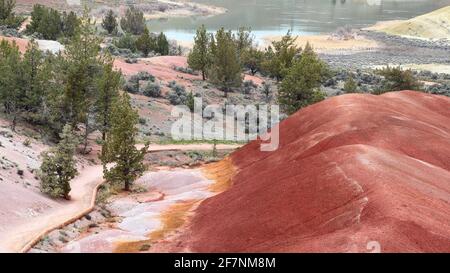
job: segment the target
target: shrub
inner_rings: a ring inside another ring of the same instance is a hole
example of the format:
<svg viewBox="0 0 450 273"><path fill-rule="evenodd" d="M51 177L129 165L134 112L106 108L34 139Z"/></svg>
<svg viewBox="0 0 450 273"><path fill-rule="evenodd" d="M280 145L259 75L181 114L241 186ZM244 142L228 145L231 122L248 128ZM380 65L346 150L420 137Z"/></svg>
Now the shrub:
<svg viewBox="0 0 450 273"><path fill-rule="evenodd" d="M139 80L150 81L152 81L152 83L155 79L155 77L146 71L141 71L136 74L136 75Z"/></svg>
<svg viewBox="0 0 450 273"><path fill-rule="evenodd" d="M184 86L176 84L176 85L173 86L171 91L168 94L168 98L171 104L174 105L184 105L186 104L188 95L186 91Z"/></svg>
<svg viewBox="0 0 450 273"><path fill-rule="evenodd" d="M158 83L149 82L144 88L143 93L145 96L152 97L159 97L161 94L161 88Z"/></svg>
<svg viewBox="0 0 450 273"><path fill-rule="evenodd" d="M27 140L24 140L23 145L27 147L29 147L31 145L31 141L29 139L25 139Z"/></svg>
<svg viewBox="0 0 450 273"><path fill-rule="evenodd" d="M423 87L422 85L415 77L412 70L408 69L409 70L402 70L401 67L390 67L388 66L384 68L375 72L384 77L384 80L381 87L374 91L375 94L380 94L391 91L412 90L421 91Z"/></svg>
<svg viewBox="0 0 450 273"><path fill-rule="evenodd" d="M139 117L139 121L138 119L139 124L144 125L148 122L147 121L145 118Z"/></svg>
<svg viewBox="0 0 450 273"><path fill-rule="evenodd" d="M130 80L123 86L124 91L134 94L138 93L139 91L139 82L134 82Z"/></svg>
<svg viewBox="0 0 450 273"><path fill-rule="evenodd" d="M136 52L137 48L136 47L136 40L132 35L128 34L125 35L119 38L114 41L114 44L117 48L128 49L132 52Z"/></svg>
<svg viewBox="0 0 450 273"><path fill-rule="evenodd" d="M175 66L172 68L176 71L192 75L199 75L199 73L198 72L193 70L192 68L186 67Z"/></svg>

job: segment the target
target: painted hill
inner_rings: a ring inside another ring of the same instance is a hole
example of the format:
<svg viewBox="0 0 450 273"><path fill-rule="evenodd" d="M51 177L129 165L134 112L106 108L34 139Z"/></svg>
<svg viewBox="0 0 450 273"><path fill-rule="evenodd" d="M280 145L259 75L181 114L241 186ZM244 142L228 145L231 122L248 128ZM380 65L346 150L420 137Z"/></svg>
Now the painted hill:
<svg viewBox="0 0 450 273"><path fill-rule="evenodd" d="M355 94L334 97L302 110L280 123L280 147L275 153L260 152L258 142L254 141L231 155L231 160L237 171L228 190L203 202L197 210L188 231L188 242L182 247L195 252L367 252L379 243L382 252L450 252L450 98L409 91L386 93L381 96Z"/></svg>
<svg viewBox="0 0 450 273"><path fill-rule="evenodd" d="M450 5L432 12L407 20L383 22L367 29L372 30L379 31L394 35L432 39L450 39Z"/></svg>

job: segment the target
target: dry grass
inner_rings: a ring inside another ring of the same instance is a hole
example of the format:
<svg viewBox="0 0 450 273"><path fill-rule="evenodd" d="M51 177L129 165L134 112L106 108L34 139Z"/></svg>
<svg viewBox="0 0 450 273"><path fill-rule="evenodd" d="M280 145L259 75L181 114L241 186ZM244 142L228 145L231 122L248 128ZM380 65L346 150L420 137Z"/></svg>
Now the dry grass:
<svg viewBox="0 0 450 273"><path fill-rule="evenodd" d="M371 50L375 49L379 47L378 43L372 40L367 39L363 37L357 37L353 39L344 40L335 38L329 35L310 35L308 36L297 36L296 45L303 48L309 43L313 46L314 50L320 53L329 53L345 51L362 51ZM277 41L281 40L282 36L268 36L264 38L263 47L267 46L273 41Z"/></svg>
<svg viewBox="0 0 450 273"><path fill-rule="evenodd" d="M232 183L232 178L235 174L236 170L230 158L226 156L226 158L218 162L206 165L203 169L203 172L206 178L207 178L216 182L210 186L209 190L216 193L219 193L224 191L231 187Z"/></svg>
<svg viewBox="0 0 450 273"><path fill-rule="evenodd" d="M399 21L381 22L372 27L366 29L383 32L394 35L430 39L450 39L450 5L432 12L407 20Z"/></svg>

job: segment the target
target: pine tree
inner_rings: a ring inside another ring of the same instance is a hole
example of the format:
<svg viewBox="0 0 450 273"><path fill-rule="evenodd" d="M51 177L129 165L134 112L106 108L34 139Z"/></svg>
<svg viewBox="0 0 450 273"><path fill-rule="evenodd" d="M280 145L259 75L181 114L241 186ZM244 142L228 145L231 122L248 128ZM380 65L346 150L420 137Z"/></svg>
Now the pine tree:
<svg viewBox="0 0 450 273"><path fill-rule="evenodd" d="M73 37L76 33L77 29L80 25L80 21L77 16L73 11L72 11L68 13L64 12L62 16L62 32L64 36L69 38Z"/></svg>
<svg viewBox="0 0 450 273"><path fill-rule="evenodd" d="M15 0L0 0L0 20L5 20L10 17L13 13L13 12L15 5Z"/></svg>
<svg viewBox="0 0 450 273"><path fill-rule="evenodd" d="M140 35L144 30L146 28L145 24L145 20L143 14L143 12L133 7L132 6L128 8L126 12L125 17L121 18L120 23L120 25L123 31L136 35Z"/></svg>
<svg viewBox="0 0 450 273"><path fill-rule="evenodd" d="M151 51L151 50L155 48L155 43L153 39L150 36L148 28L146 27L141 35L136 41L136 48L143 53L146 58Z"/></svg>
<svg viewBox="0 0 450 273"><path fill-rule="evenodd" d="M309 49L302 53L300 60L297 60L289 70L286 76L282 81L278 96L278 100L282 108L286 113L291 114L295 113L297 110L324 99L325 95L320 90L321 83L328 74L328 69L325 63L319 59L319 58L313 51Z"/></svg>
<svg viewBox="0 0 450 273"><path fill-rule="evenodd" d="M156 50L160 55L165 56L169 55L169 43L165 34L161 32L157 37L156 41L156 45L157 49Z"/></svg>
<svg viewBox="0 0 450 273"><path fill-rule="evenodd" d="M87 9L81 19L81 23L79 33L77 33L66 47L65 53L67 65L64 101L64 113L66 116L66 121L70 123L73 128L77 127L78 122L83 122L85 127L84 142L84 150L86 152L88 136L91 129L89 116L92 112L93 102L95 101L96 89L95 80L99 75L101 70L98 56L100 48L100 39L95 35L94 26L90 18Z"/></svg>
<svg viewBox="0 0 450 273"><path fill-rule="evenodd" d="M239 60L237 49L231 31L226 32L223 27L217 31L215 40L215 44L213 56L213 62L209 73L211 76L210 78L212 82L218 85L223 88L225 97L227 97L228 93L232 87L239 87L242 83L241 66Z"/></svg>
<svg viewBox="0 0 450 273"><path fill-rule="evenodd" d="M72 131L72 127L69 125L65 125L60 136L61 140L56 147L48 152L44 152L42 156L43 157L43 161L41 165L39 174L41 181L40 187L42 192L49 195L54 198L64 198L68 200L71 198L69 194L71 189L70 182L78 173L75 164L74 155L77 144L77 140Z"/></svg>
<svg viewBox="0 0 450 273"><path fill-rule="evenodd" d="M11 124L11 128L14 132L20 112L23 108L24 104L24 85L25 87L23 76L23 67L19 49L14 41L11 46L8 41L2 40L0 43L0 100L3 104L4 110L10 117L12 121Z"/></svg>
<svg viewBox="0 0 450 273"><path fill-rule="evenodd" d="M23 115L26 120L33 122L40 122L42 117L41 110L42 112L42 107L48 87L50 73L47 66L45 64L45 60L43 52L39 50L37 43L33 40L28 43L27 50L24 55L22 64L23 68L23 73L22 78L24 82L23 88L24 92L23 102L24 106L23 108L24 112Z"/></svg>
<svg viewBox="0 0 450 273"><path fill-rule="evenodd" d="M24 18L20 16L16 16L14 12L15 4L16 6L16 1L14 0L0 0L0 26L4 25L8 27L14 28L18 28L20 25L24 20Z"/></svg>
<svg viewBox="0 0 450 273"><path fill-rule="evenodd" d="M103 145L101 159L104 166L104 176L106 180L112 183L124 183L124 190L129 191L134 180L141 176L145 170L145 166L143 162L144 157L148 149L148 143L140 150L136 148L136 139L138 132L136 125L138 121L138 113L132 108L129 95L126 92L116 98L113 104L110 119L111 123L110 128L106 136L106 140ZM113 163L108 170L107 164Z"/></svg>
<svg viewBox="0 0 450 273"><path fill-rule="evenodd" d="M102 74L97 81L97 91L98 89L97 99L95 104L96 110L96 120L100 128L102 135L102 140L105 141L106 139L106 134L110 127L110 114L113 100L119 95L119 90L121 82L121 73L114 70L113 67L113 60L111 59L103 66Z"/></svg>
<svg viewBox="0 0 450 273"><path fill-rule="evenodd" d="M264 69L270 76L276 78L278 82L284 78L295 61L296 56L298 56L301 52L301 48L296 46L296 38L292 37L290 30L280 41L273 41L271 47L270 45L266 52L265 60L262 65Z"/></svg>
<svg viewBox="0 0 450 273"><path fill-rule="evenodd" d="M209 44L210 42L205 26L203 25L197 29L196 37L195 35L194 40L194 45L191 51L188 56L188 64L190 68L201 71L203 80L206 80L206 72L211 63L211 59L209 55Z"/></svg>
<svg viewBox="0 0 450 273"><path fill-rule="evenodd" d="M105 16L102 21L102 27L109 33L107 34L111 34L117 31L117 17L112 9L110 9Z"/></svg>

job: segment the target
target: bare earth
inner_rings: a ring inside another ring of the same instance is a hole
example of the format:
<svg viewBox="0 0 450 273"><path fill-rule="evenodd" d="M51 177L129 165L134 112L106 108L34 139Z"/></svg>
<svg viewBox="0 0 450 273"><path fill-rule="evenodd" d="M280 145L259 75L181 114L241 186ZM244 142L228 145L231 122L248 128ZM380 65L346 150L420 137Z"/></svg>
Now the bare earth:
<svg viewBox="0 0 450 273"><path fill-rule="evenodd" d="M330 54L343 53L354 53L360 51L374 50L380 47L377 42L372 40L367 39L364 37L359 36L353 39L343 40L345 39L338 39L329 35L311 35L309 36L297 36L296 44L302 48L309 42L318 53ZM272 41L279 41L283 36L268 36L264 38L264 44L261 46L265 47L269 45Z"/></svg>
<svg viewBox="0 0 450 273"><path fill-rule="evenodd" d="M103 171L101 165L87 166L82 165L79 169L79 174L71 183L72 188L70 201L57 201L50 199L36 191L31 191L17 186L9 181L1 181L5 184L0 188L0 196L5 203L11 206L2 207L0 212L2 216L0 223L0 252L25 252L47 233L55 229L74 221L93 210L97 188L103 181ZM213 146L210 144L194 144L192 145L151 145L148 151L191 150L211 150ZM216 146L218 150L226 150L238 148L240 145L224 145L220 144ZM18 149L7 146L4 153L6 156L11 155L13 149ZM11 180L4 170L0 170L0 175L6 179ZM22 211L28 211L28 214L23 213ZM17 215L23 215L18 218Z"/></svg>

